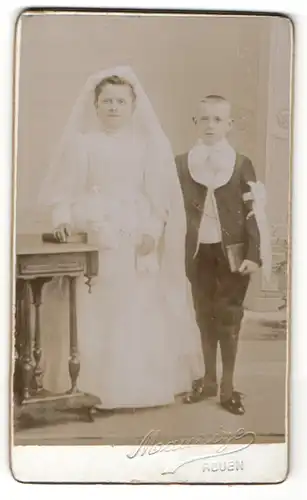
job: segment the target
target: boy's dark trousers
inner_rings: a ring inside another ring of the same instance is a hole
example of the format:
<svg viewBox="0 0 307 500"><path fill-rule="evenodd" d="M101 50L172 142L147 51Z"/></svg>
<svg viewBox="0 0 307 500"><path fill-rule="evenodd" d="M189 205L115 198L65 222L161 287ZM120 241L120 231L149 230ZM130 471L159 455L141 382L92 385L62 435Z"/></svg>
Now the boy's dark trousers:
<svg viewBox="0 0 307 500"><path fill-rule="evenodd" d="M204 387L212 391L213 396L217 391L217 345L220 344L223 371L220 392L220 401L226 401L232 397L234 371L237 352L238 339L243 313L243 303L250 279L249 275L243 275L231 272L221 244L200 244L198 253L194 260L193 271L191 278L191 283L197 322L201 332L205 366L205 372Z"/></svg>

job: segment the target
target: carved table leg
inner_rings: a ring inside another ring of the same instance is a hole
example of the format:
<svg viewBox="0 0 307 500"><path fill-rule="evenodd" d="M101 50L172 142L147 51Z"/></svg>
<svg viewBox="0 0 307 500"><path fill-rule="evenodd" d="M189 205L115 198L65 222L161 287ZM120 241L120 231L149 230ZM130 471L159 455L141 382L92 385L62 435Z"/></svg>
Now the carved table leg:
<svg viewBox="0 0 307 500"><path fill-rule="evenodd" d="M33 303L35 308L35 334L34 341L33 356L35 361L34 374L35 389L37 393L43 389L42 379L43 377L43 371L41 367L41 358L42 354L41 343L41 331L40 312L40 308L42 301L42 291L43 287L46 282L50 281L50 278L37 278L31 281L31 286L33 299Z"/></svg>
<svg viewBox="0 0 307 500"><path fill-rule="evenodd" d="M73 393L78 392L77 385L77 380L80 370L80 363L78 350L77 327L77 321L76 298L76 291L77 281L76 277L69 276L69 318L70 340L70 349L69 368L69 372L71 380L71 388L70 392Z"/></svg>
<svg viewBox="0 0 307 500"><path fill-rule="evenodd" d="M25 280L24 284L23 295L22 308L23 310L21 326L23 334L22 359L22 366L23 384L22 397L23 401L30 399L30 392L33 374L32 353L32 340L31 336L30 313L30 289L29 282Z"/></svg>

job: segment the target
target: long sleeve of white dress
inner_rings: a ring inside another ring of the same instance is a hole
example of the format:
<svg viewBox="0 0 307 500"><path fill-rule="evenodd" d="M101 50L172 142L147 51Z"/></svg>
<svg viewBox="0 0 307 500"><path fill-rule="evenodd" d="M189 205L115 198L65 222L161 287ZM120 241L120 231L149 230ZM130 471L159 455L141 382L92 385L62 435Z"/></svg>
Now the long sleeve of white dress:
<svg viewBox="0 0 307 500"><path fill-rule="evenodd" d="M153 237L156 242L157 243L163 232L165 222L155 213L154 209L148 199L145 195L140 195L138 202L138 208L140 216L140 232L145 235L149 235Z"/></svg>
<svg viewBox="0 0 307 500"><path fill-rule="evenodd" d="M39 200L40 204L51 207L51 212L52 224L55 227L62 223L74 224L72 212L72 207L81 200L85 188L87 173L87 157L84 139L83 135L78 134L66 146L60 157L57 158L56 167L51 168L44 182L40 193Z"/></svg>
<svg viewBox="0 0 307 500"><path fill-rule="evenodd" d="M137 270L139 271L154 272L158 270L159 266L157 253L157 249L164 230L165 222L155 213L153 208L148 199L145 195L141 194L138 198L137 202L139 217L139 232L140 242L143 235L149 235L154 239L155 247L152 252L144 256L139 256L137 259Z"/></svg>

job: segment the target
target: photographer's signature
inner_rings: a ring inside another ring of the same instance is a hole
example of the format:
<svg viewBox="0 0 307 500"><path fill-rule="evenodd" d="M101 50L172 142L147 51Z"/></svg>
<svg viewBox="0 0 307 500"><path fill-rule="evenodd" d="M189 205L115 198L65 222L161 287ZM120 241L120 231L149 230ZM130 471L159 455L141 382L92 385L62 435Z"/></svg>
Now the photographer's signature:
<svg viewBox="0 0 307 500"><path fill-rule="evenodd" d="M178 452L178 450L189 448L196 445L220 445L214 452L197 456L191 457L181 462L172 469L166 470L161 475L174 474L185 465L200 461L205 461L214 458L228 456L242 451L246 449L254 443L257 435L251 431L247 431L243 428L240 428L234 432L230 432L225 430L221 427L219 431L211 435L201 435L196 437L173 440L166 443L159 442L160 430L154 429L148 432L142 439L136 450L127 454L127 458L132 459L140 457L156 455L161 453ZM232 444L240 445L234 449L228 448ZM204 465L203 471L207 468Z"/></svg>

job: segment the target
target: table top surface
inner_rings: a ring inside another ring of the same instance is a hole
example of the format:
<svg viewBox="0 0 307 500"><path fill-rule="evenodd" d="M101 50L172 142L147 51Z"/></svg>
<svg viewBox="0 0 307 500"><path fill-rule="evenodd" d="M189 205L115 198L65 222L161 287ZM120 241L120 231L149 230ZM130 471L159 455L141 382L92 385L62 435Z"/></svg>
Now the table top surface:
<svg viewBox="0 0 307 500"><path fill-rule="evenodd" d="M61 254L87 252L95 252L99 250L93 245L82 243L47 243L42 241L41 235L21 234L16 235L16 252L17 256L26 255Z"/></svg>

